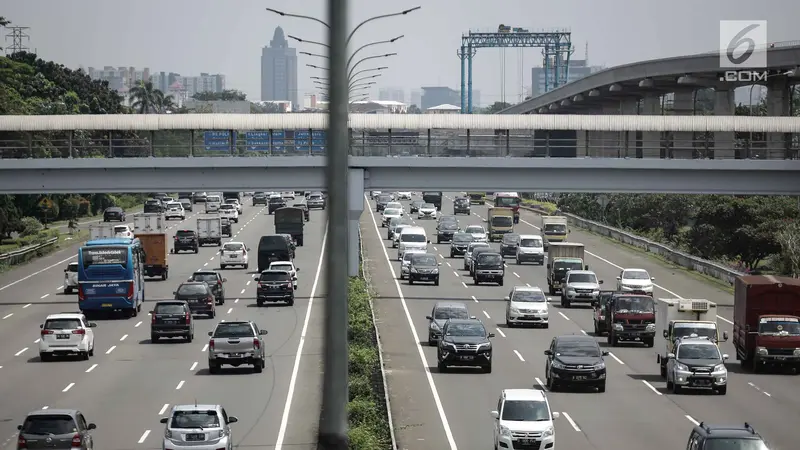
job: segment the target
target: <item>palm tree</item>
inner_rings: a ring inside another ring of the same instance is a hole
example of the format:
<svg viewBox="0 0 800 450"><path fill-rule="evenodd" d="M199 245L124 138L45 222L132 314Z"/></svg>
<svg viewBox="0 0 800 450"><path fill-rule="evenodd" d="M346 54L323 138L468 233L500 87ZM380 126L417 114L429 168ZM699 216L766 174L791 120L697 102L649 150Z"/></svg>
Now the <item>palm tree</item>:
<svg viewBox="0 0 800 450"><path fill-rule="evenodd" d="M163 92L159 98L159 102L156 106L159 113L164 113L173 112L177 109L177 105L174 100L174 96L170 95L163 96Z"/></svg>
<svg viewBox="0 0 800 450"><path fill-rule="evenodd" d="M149 81L146 82L140 81L137 85L130 89L129 93L131 106L135 110L137 110L139 114L147 114L153 112L159 112L159 105L163 104L164 100L164 96L163 92L153 87L153 83Z"/></svg>

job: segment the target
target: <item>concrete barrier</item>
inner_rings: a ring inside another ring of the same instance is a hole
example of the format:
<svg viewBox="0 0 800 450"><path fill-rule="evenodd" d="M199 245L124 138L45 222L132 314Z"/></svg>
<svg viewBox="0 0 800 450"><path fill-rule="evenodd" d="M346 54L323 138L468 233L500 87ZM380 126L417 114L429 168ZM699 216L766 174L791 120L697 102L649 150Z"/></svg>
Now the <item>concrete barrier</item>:
<svg viewBox="0 0 800 450"><path fill-rule="evenodd" d="M561 215L566 216L572 226L578 227L660 256L660 257L677 265L720 280L732 285L737 277L743 274L711 261L705 260L678 250L669 247L663 244L649 240L626 231L618 229L568 213L561 213ZM541 215L547 215L547 212L539 208L527 206L521 206L525 209Z"/></svg>

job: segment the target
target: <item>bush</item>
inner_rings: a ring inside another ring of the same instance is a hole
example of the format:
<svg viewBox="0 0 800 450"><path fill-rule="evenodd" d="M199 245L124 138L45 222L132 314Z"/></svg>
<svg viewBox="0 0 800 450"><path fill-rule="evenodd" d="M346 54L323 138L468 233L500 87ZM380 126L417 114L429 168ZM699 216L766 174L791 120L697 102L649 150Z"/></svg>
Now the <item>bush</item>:
<svg viewBox="0 0 800 450"><path fill-rule="evenodd" d="M79 216L87 216L91 214L91 202L87 199L83 197L80 197L78 201L79 204L78 213Z"/></svg>
<svg viewBox="0 0 800 450"><path fill-rule="evenodd" d="M60 210L60 217L64 219L73 219L79 217L80 205L80 199L76 197L71 197L67 198L64 198L61 203L59 208Z"/></svg>
<svg viewBox="0 0 800 450"><path fill-rule="evenodd" d="M42 223L37 219L33 217L23 217L20 221L20 228L18 231L20 236L24 238L30 236L38 234L43 228Z"/></svg>

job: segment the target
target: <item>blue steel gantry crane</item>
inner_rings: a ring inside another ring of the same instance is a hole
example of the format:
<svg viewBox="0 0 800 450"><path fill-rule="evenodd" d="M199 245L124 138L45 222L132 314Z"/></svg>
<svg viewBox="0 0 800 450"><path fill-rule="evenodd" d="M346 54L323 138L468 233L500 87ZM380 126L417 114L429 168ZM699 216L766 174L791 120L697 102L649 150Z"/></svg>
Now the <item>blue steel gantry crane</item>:
<svg viewBox="0 0 800 450"><path fill-rule="evenodd" d="M456 52L461 62L461 114L472 114L472 62L478 48L542 48L543 62L545 77L545 92L561 86L568 82L569 59L572 52L571 32L567 30L560 30L531 32L523 28L514 28L500 24L497 32L490 32L470 31L462 36L461 48Z"/></svg>

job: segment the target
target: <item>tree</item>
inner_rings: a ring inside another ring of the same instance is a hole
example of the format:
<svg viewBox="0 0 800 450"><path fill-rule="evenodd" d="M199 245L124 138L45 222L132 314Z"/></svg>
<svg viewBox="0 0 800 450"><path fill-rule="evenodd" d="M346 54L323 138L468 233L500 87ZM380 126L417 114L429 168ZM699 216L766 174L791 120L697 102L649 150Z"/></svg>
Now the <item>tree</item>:
<svg viewBox="0 0 800 450"><path fill-rule="evenodd" d="M422 112L420 108L416 105L412 104L413 105L410 105L407 111L408 114L422 114Z"/></svg>
<svg viewBox="0 0 800 450"><path fill-rule="evenodd" d="M787 266L786 271L794 277L800 276L800 224L796 221L786 221L777 235L777 240L781 248L781 258Z"/></svg>
<svg viewBox="0 0 800 450"><path fill-rule="evenodd" d="M494 114L511 106L513 106L509 103L503 102L494 102L492 105L485 109L485 114Z"/></svg>
<svg viewBox="0 0 800 450"><path fill-rule="evenodd" d="M149 81L145 82L140 82L129 91L130 101L130 106L140 114L156 113L160 112L160 105L164 105L164 96L163 92L155 88L152 82Z"/></svg>
<svg viewBox="0 0 800 450"><path fill-rule="evenodd" d="M0 16L0 28L4 28L11 24L11 21L2 16ZM1 46L0 49L1 50L3 50Z"/></svg>
<svg viewBox="0 0 800 450"><path fill-rule="evenodd" d="M242 101L246 100L247 95L237 90L225 90L221 92L212 92L208 91L204 92L200 92L193 95L192 98L199 101Z"/></svg>

